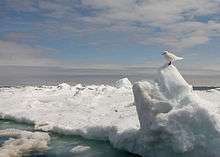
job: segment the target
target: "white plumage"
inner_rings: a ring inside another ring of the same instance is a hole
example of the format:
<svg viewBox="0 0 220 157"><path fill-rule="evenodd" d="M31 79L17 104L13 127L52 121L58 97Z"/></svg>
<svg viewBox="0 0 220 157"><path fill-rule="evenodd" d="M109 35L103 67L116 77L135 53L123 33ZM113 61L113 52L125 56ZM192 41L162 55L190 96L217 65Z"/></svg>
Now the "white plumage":
<svg viewBox="0 0 220 157"><path fill-rule="evenodd" d="M162 54L167 61L169 62L168 65L171 65L173 61L181 60L184 58L180 57L179 57L170 52L166 51L165 50L163 54Z"/></svg>

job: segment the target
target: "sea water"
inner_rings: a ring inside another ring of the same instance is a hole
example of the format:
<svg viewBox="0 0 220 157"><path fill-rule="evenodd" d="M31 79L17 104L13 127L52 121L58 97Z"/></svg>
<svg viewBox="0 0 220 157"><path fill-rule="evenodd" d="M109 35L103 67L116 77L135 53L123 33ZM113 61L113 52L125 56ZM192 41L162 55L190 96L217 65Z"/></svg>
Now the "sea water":
<svg viewBox="0 0 220 157"><path fill-rule="evenodd" d="M101 141L91 140L85 139L79 136L68 136L54 133L50 133L51 140L50 141L49 146L49 150L43 153L33 152L30 154L24 156L27 157L137 157L136 155L120 150L114 148L106 141ZM5 120L0 120L0 130L11 128L19 129L21 130L34 131L34 127L31 125L29 125L21 123L17 123L13 121ZM81 152L76 152L74 153L69 150L79 145L89 147L89 149L85 151ZM10 139L5 137L0 137L0 147L6 140Z"/></svg>

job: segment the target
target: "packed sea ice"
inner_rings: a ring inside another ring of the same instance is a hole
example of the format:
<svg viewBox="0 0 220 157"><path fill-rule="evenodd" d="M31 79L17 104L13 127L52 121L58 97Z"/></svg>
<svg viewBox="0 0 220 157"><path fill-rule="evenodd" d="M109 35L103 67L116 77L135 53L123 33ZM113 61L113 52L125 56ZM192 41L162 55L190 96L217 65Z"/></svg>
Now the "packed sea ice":
<svg viewBox="0 0 220 157"><path fill-rule="evenodd" d="M0 130L0 137L8 137L9 139L4 142L0 148L0 157L21 157L33 151L41 152L44 151L48 150L48 143L50 139L50 137L47 133L37 132L33 132L25 131L14 129L7 129L5 130Z"/></svg>
<svg viewBox="0 0 220 157"><path fill-rule="evenodd" d="M70 152L75 153L73 154L81 153L90 149L90 147L88 146L79 145L77 146L73 148L72 148Z"/></svg>
<svg viewBox="0 0 220 157"><path fill-rule="evenodd" d="M35 87L31 86L16 88L0 88L0 114L1 118L10 119L35 124L35 130L52 131L64 134L79 135L88 138L102 140L109 140L114 147L144 156L159 156L162 154L168 156L173 153L184 153L191 152L199 148L208 148L216 139L220 138L219 122L220 106L218 102L209 102L207 93L193 91L191 86L185 81L177 69L172 65L159 68L157 78L154 82L146 81L135 83L133 86L127 78L122 79L118 81L115 86L102 85L98 86L97 85L83 86L80 84L73 86L63 83L57 86L49 86ZM212 149L212 155L215 156L217 151ZM220 147L220 142L214 142ZM212 93L220 94L217 90ZM202 95L203 99L198 96ZM220 152L217 152L218 156Z"/></svg>

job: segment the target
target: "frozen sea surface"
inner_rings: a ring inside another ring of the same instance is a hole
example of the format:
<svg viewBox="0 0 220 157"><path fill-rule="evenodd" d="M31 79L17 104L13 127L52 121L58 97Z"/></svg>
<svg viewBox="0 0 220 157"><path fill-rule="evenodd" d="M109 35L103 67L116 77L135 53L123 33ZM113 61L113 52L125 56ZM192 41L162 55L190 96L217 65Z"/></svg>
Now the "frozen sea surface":
<svg viewBox="0 0 220 157"><path fill-rule="evenodd" d="M193 91L191 86L186 82L175 67L161 68L157 77L157 81L146 81L135 84L135 88L132 89L132 85L128 79L122 79L116 82L115 85L92 85L84 86L80 84L73 86L63 83L57 86L43 86L39 87L29 86L17 88L0 88L0 115L2 119L11 119L20 122L25 122L34 125L34 130L50 131L65 135L79 135L85 138L105 141L109 141L112 146L119 149L124 150L147 157L152 156L156 157L167 156L181 156L193 157L197 155L201 157L218 157L220 153L218 148L220 147L219 124L219 89L215 89L204 91ZM89 147L80 144L75 148L71 148L71 152L86 150L90 151Z"/></svg>

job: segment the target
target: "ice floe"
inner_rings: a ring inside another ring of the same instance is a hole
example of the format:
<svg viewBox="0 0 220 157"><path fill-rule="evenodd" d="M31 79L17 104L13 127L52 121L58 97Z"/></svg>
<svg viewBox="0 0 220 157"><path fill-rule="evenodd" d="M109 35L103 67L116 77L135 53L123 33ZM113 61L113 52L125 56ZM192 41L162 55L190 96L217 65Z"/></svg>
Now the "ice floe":
<svg viewBox="0 0 220 157"><path fill-rule="evenodd" d="M28 154L28 153L36 151L36 152L40 152L45 151L48 149L48 143L50 139L49 135L47 133L37 132L33 132L25 131L14 129L7 129L5 130L0 130L0 137L9 137L9 140L6 140L2 145L0 148L0 157L21 157Z"/></svg>
<svg viewBox="0 0 220 157"><path fill-rule="evenodd" d="M176 68L173 65L161 67L159 70L156 81L144 81L135 83L133 87L129 80L125 78L116 82L115 86L103 85L94 85L84 86L80 84L73 86L63 83L57 86L48 86L36 87L30 86L19 88L0 88L0 117L35 124L35 130L52 131L64 134L76 135L80 135L87 138L102 140L109 140L114 147L145 156L155 155L155 149L159 155L163 154L169 156L171 151L180 153L192 151L198 147L206 148L212 140L219 136L219 122L220 108L217 102L210 102L205 100L209 95L199 92L193 91L191 86L187 83ZM214 91L215 94L220 91Z"/></svg>
<svg viewBox="0 0 220 157"><path fill-rule="evenodd" d="M70 152L74 153L75 154L84 152L90 149L90 146L87 146L79 145L75 147L70 150Z"/></svg>

